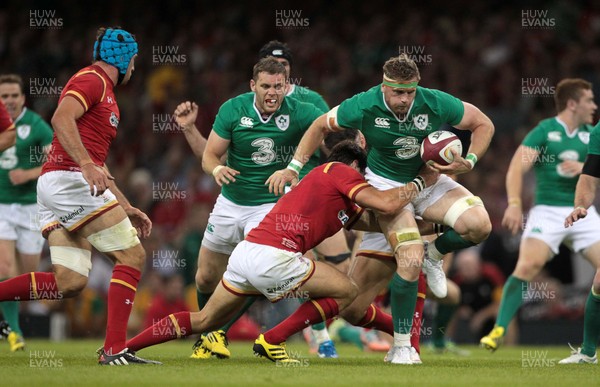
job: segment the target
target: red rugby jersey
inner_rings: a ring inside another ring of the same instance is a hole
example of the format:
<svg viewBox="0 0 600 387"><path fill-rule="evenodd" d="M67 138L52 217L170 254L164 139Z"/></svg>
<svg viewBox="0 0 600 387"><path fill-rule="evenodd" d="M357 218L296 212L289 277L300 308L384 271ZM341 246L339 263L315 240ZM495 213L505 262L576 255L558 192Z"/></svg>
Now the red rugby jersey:
<svg viewBox="0 0 600 387"><path fill-rule="evenodd" d="M290 251L303 253L319 244L323 240L333 235L343 227L350 228L360 216L363 210L354 201L357 194L363 189L369 187L362 175L348 165L337 162L332 162L317 167L307 174L295 188L281 198L260 224L247 235L246 240L254 243L267 245Z"/></svg>
<svg viewBox="0 0 600 387"><path fill-rule="evenodd" d="M116 136L120 115L113 89L114 85L112 81L102 68L96 65L91 65L79 71L71 78L63 89L58 104L67 96L75 98L86 111L76 122L82 142L93 162L100 166L104 165L108 152L111 143ZM50 171L61 170L80 171L79 165L74 162L59 142L55 132L47 162L43 165L42 174Z"/></svg>
<svg viewBox="0 0 600 387"><path fill-rule="evenodd" d="M5 106L1 100L0 103L0 133L1 133L5 131L10 130L15 128L14 124Z"/></svg>

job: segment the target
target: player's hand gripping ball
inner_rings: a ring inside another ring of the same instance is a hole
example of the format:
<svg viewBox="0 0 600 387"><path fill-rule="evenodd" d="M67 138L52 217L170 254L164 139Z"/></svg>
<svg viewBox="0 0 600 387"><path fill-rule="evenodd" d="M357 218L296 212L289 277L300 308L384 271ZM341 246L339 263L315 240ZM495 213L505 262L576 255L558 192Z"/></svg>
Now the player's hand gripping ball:
<svg viewBox="0 0 600 387"><path fill-rule="evenodd" d="M420 152L421 157L424 162L430 165L434 162L444 166L451 164L454 160L454 156L451 151L453 149L460 155L462 152L462 144L459 138L453 133L448 131L441 130L430 133L424 140L421 145Z"/></svg>

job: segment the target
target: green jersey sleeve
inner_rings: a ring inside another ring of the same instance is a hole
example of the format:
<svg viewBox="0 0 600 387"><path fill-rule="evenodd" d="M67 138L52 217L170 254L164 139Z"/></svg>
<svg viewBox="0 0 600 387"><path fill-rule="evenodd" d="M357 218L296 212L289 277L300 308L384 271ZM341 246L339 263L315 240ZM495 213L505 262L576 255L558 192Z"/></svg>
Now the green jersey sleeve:
<svg viewBox="0 0 600 387"><path fill-rule="evenodd" d="M240 115L235 113L233 105L232 100L228 100L221 106L218 112L213 125L213 129L218 135L224 139L231 140L232 136L232 132L234 127L234 122L232 121L232 117L237 117Z"/></svg>
<svg viewBox="0 0 600 387"><path fill-rule="evenodd" d="M437 105L435 108L436 112L442 119L444 121L450 125L453 126L457 125L462 119L464 115L464 107L463 102L459 99L445 92L438 90L430 90L436 95Z"/></svg>
<svg viewBox="0 0 600 387"><path fill-rule="evenodd" d="M50 127L40 116L36 124L39 128L39 131L40 143L42 146L46 146L50 144L52 142L53 136L53 131L51 127Z"/></svg>
<svg viewBox="0 0 600 387"><path fill-rule="evenodd" d="M590 134L590 139L588 147L588 154L599 155L600 155L600 123L598 123L593 129Z"/></svg>
<svg viewBox="0 0 600 387"><path fill-rule="evenodd" d="M539 125L533 129L529 132L522 142L522 145L535 149L541 150L546 141L547 135L543 129L544 128Z"/></svg>
<svg viewBox="0 0 600 387"><path fill-rule="evenodd" d="M362 92L342 102L337 108L336 120L339 127L350 129L362 129L362 125L364 113L362 108L364 104L363 101L367 93Z"/></svg>
<svg viewBox="0 0 600 387"><path fill-rule="evenodd" d="M315 92L313 92L313 103L318 109L322 111L322 113L326 113L330 110L328 105L324 99L321 95Z"/></svg>

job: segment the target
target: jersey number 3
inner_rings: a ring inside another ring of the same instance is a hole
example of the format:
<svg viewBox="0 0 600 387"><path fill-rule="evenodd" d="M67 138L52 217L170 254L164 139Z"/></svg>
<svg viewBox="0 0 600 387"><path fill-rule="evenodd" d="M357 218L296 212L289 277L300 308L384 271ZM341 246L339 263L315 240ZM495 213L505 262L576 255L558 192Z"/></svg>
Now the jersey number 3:
<svg viewBox="0 0 600 387"><path fill-rule="evenodd" d="M251 142L251 146L258 147L257 151L252 153L252 160L257 164L261 165L268 164L275 160L276 154L273 149L274 147L274 141L270 138L259 138Z"/></svg>

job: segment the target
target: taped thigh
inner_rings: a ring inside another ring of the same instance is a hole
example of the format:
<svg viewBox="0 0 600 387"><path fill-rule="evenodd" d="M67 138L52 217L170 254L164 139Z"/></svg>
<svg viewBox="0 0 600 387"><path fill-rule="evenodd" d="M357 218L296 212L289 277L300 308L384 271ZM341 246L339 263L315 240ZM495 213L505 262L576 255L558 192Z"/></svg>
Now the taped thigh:
<svg viewBox="0 0 600 387"><path fill-rule="evenodd" d="M446 225L454 229L454 226L459 217L466 211L474 207L479 206L484 207L482 200L477 196L468 196L459 199L452 204L446 213L443 220Z"/></svg>
<svg viewBox="0 0 600 387"><path fill-rule="evenodd" d="M124 220L112 226L93 234L89 235L87 239L99 252L106 252L124 250L140 244L136 229L133 227L129 218L125 218Z"/></svg>
<svg viewBox="0 0 600 387"><path fill-rule="evenodd" d="M92 267L91 256L91 251L79 248L64 246L50 246L50 255L52 264L61 265L86 277L88 277Z"/></svg>

